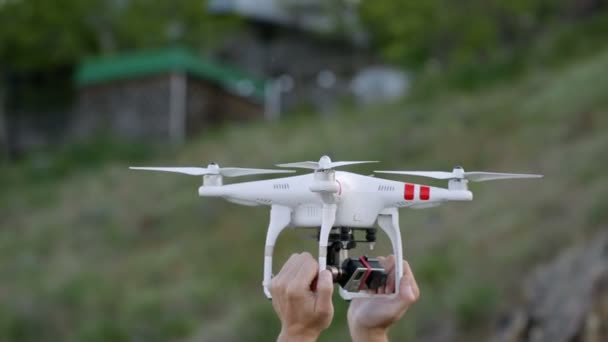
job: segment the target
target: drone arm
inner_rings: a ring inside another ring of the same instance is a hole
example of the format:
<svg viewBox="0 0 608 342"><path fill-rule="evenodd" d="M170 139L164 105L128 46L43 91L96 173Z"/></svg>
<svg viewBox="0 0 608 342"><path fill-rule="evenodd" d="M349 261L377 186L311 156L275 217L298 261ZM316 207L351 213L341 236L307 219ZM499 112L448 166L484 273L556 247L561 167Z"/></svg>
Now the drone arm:
<svg viewBox="0 0 608 342"><path fill-rule="evenodd" d="M397 208L392 208L384 209L378 216L378 225L386 234L389 238L391 242L395 259L395 294L379 295L372 295L362 292L350 292L340 288L340 295L343 299L350 300L357 298L365 298L381 296L393 298L398 295L400 286L399 287L403 273L403 255L401 235L399 225L399 217Z"/></svg>
<svg viewBox="0 0 608 342"><path fill-rule="evenodd" d="M264 262L263 285L264 292L267 298L271 299L270 287L272 275L272 262L274 247L276 241L281 231L288 226L291 220L291 209L287 207L276 205L271 206L270 222L268 228L266 239L265 248Z"/></svg>
<svg viewBox="0 0 608 342"><path fill-rule="evenodd" d="M198 192L199 196L202 197L223 197L227 195L226 187L224 186L208 186L202 185L204 186L199 187Z"/></svg>
<svg viewBox="0 0 608 342"><path fill-rule="evenodd" d="M254 181L222 185L220 186L212 186L204 185L199 188L199 196L204 197L221 197L230 202L247 206L269 205L276 196L266 190L273 185L267 180L261 180L259 181Z"/></svg>
<svg viewBox="0 0 608 342"><path fill-rule="evenodd" d="M404 183L387 181L387 183L380 183L390 189L384 192L380 192L380 196L382 205L387 208L413 207L417 208L432 207L444 202L451 201L471 201L474 195L466 189L448 189L412 183Z"/></svg>
<svg viewBox="0 0 608 342"><path fill-rule="evenodd" d="M430 200L443 202L446 201L473 201L473 193L466 188L466 184L464 184L464 188L457 188L449 189L433 187L430 187Z"/></svg>

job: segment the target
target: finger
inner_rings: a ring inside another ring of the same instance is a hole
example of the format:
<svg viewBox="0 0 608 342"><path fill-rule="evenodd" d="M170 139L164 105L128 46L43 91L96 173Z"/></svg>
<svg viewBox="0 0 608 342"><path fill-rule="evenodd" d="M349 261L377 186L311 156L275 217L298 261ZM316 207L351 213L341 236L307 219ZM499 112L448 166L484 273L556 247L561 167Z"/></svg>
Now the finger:
<svg viewBox="0 0 608 342"><path fill-rule="evenodd" d="M382 256L378 256L380 257L377 257L378 262L384 267L384 265L386 258Z"/></svg>
<svg viewBox="0 0 608 342"><path fill-rule="evenodd" d="M310 253L302 253L299 260L300 261L298 270L292 280L295 281L294 286L303 291L305 290L309 292L311 285L315 279L318 275L318 262L314 259ZM317 286L318 288L318 281Z"/></svg>
<svg viewBox="0 0 608 342"><path fill-rule="evenodd" d="M373 291L377 294L385 294L386 292L386 286L381 286L376 289Z"/></svg>
<svg viewBox="0 0 608 342"><path fill-rule="evenodd" d="M391 274L387 277L385 289L386 287L385 293L390 294L395 292L395 277Z"/></svg>
<svg viewBox="0 0 608 342"><path fill-rule="evenodd" d="M393 268L395 263L395 257L392 255L390 255L386 257L379 257L378 259L380 263L387 271Z"/></svg>
<svg viewBox="0 0 608 342"><path fill-rule="evenodd" d="M382 256L378 256L377 259L380 265L384 268L384 266L386 258ZM386 293L386 284L377 289L377 293L382 293L382 294Z"/></svg>
<svg viewBox="0 0 608 342"><path fill-rule="evenodd" d="M408 276L404 276L401 280L400 285L399 294L398 298L400 303L405 307L407 307L417 300L417 296L414 291L413 286L413 282L412 278Z"/></svg>
<svg viewBox="0 0 608 342"><path fill-rule="evenodd" d="M392 256L387 257L385 263L385 270L388 274L386 284L386 293L394 293L395 291L395 260L394 256L390 255Z"/></svg>
<svg viewBox="0 0 608 342"><path fill-rule="evenodd" d="M303 265L309 261L307 260L313 260L311 254L307 252L302 253L298 254L294 258L291 267L289 268L289 272L285 274L287 283L299 280L298 275Z"/></svg>
<svg viewBox="0 0 608 342"><path fill-rule="evenodd" d="M402 277L399 288L399 293L396 298L388 300L382 307L383 312L388 316L395 317L400 317L415 300L415 297L411 288L410 281L409 277Z"/></svg>
<svg viewBox="0 0 608 342"><path fill-rule="evenodd" d="M272 301L276 311L280 313L281 312L282 304L281 298L283 297L284 289L281 285L279 281L280 280L278 277L274 277L271 281L270 291L272 296Z"/></svg>
<svg viewBox="0 0 608 342"><path fill-rule="evenodd" d="M330 271L324 270L318 274L317 290L316 311L320 313L329 313L333 312L332 296L334 288L333 283L333 278Z"/></svg>
<svg viewBox="0 0 608 342"><path fill-rule="evenodd" d="M404 267L404 275L408 276L411 280L411 285L415 295L416 299L418 299L420 295L420 291L414 275L410 265L409 264L406 260L403 261Z"/></svg>
<svg viewBox="0 0 608 342"><path fill-rule="evenodd" d="M286 291L290 284L296 277L301 265L302 261L302 254L294 253L290 257L284 265L281 270L277 276L277 280L278 286L283 292Z"/></svg>
<svg viewBox="0 0 608 342"><path fill-rule="evenodd" d="M280 271L277 275L278 278L283 279L289 279L289 275L294 272L294 270L296 267L298 261L299 255L300 254L294 253L288 259L283 266Z"/></svg>
<svg viewBox="0 0 608 342"><path fill-rule="evenodd" d="M286 288L287 284L285 280L290 278L286 275L290 273L293 267L294 261L297 257L297 254L293 253L288 259L282 267L278 274L272 278L271 283L271 292L273 297L277 297L283 294Z"/></svg>
<svg viewBox="0 0 608 342"><path fill-rule="evenodd" d="M300 256L294 252L288 259L282 267L277 276L273 277L271 284L271 292L273 299L273 303L277 304L276 308L280 311L282 310L284 297L285 297L289 283L289 279L291 278L290 274L292 274L294 269L297 265L297 261Z"/></svg>

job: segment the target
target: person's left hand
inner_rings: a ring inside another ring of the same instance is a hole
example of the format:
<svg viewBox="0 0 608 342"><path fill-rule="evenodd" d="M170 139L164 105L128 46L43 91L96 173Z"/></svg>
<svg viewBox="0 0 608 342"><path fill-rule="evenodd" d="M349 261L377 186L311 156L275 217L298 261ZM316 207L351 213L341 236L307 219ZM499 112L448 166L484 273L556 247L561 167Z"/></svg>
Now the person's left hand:
<svg viewBox="0 0 608 342"><path fill-rule="evenodd" d="M420 292L412 271L408 263L404 259L403 263L404 269L400 284L399 293L396 298L361 298L353 299L349 307L347 317L349 328L353 341L388 341L387 336L388 328L402 317L410 306L418 300ZM389 294L395 292L395 259L392 255L386 258L382 257L378 258L380 262L385 268L389 275L385 286L371 292L377 294Z"/></svg>
<svg viewBox="0 0 608 342"><path fill-rule="evenodd" d="M333 288L333 280L330 272L326 270L318 273L318 263L310 253L292 254L277 276L272 279L271 288L273 306L281 321L282 327L278 341L315 341L323 330L329 326L332 320L334 311L332 300ZM311 290L312 285L316 278L316 291Z"/></svg>

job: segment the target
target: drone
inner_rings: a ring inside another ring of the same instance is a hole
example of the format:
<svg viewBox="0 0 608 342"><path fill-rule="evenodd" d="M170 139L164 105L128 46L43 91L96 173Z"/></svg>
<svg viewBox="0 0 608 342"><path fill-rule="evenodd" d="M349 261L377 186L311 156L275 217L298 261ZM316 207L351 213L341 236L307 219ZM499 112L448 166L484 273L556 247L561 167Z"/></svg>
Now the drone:
<svg viewBox="0 0 608 342"><path fill-rule="evenodd" d="M223 184L223 178L253 175L294 173L294 170L221 167L214 162L205 167L129 167L134 170L171 172L203 177L203 183L197 191L200 197L220 197L230 202L248 206L270 206L270 219L267 232L264 253L263 288L265 296L272 299L270 291L274 247L279 234L287 227L317 229L319 248L318 255L319 271L327 269L331 271L334 281L340 285L339 294L345 300L373 297L397 297L403 269L403 252L398 209L403 208L420 209L434 207L449 201L472 201L473 195L468 188L468 183L504 179L527 178L543 178L538 174L500 173L492 172L467 172L458 165L451 172L435 171L374 171L375 174L390 174L433 178L448 181L448 188L443 188L412 183L406 183L343 171L336 171L337 168L358 164L375 163L379 161L332 161L326 154L317 161L296 162L276 165L281 168L295 168L312 170L312 173L271 179L229 184ZM374 294L370 291L386 284L388 277L378 260L364 256L350 259L347 252L359 243L370 243L372 248L376 240L376 224L389 237L395 258L395 294ZM365 231L365 240L357 240L355 232Z"/></svg>

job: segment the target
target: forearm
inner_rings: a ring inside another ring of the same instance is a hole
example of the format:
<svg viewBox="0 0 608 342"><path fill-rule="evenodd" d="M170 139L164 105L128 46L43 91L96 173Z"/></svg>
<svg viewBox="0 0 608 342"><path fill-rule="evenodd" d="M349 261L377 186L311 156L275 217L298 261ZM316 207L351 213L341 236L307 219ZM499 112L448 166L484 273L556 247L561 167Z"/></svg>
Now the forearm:
<svg viewBox="0 0 608 342"><path fill-rule="evenodd" d="M353 342L384 342L388 341L388 329L365 329L350 327L350 334Z"/></svg>
<svg viewBox="0 0 608 342"><path fill-rule="evenodd" d="M281 331L281 332L277 339L277 342L313 342L317 341L318 335L310 334L291 334L284 331Z"/></svg>

